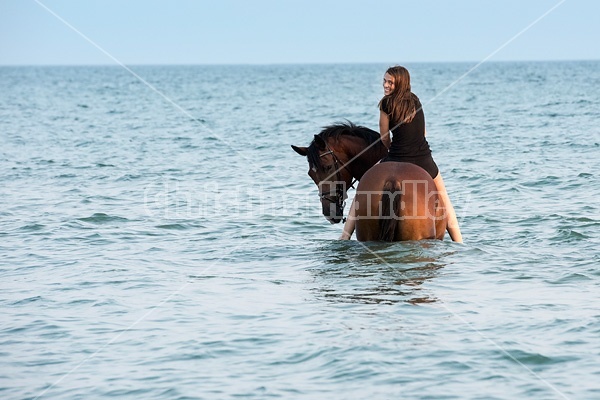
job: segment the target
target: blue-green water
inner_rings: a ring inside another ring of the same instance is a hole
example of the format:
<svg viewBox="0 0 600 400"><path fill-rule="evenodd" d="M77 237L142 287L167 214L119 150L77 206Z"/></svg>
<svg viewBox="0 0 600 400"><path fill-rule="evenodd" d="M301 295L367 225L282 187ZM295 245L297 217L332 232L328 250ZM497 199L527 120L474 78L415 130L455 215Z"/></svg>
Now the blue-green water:
<svg viewBox="0 0 600 400"><path fill-rule="evenodd" d="M321 127L345 119L377 129L381 79L387 65L132 67L143 81L120 67L0 67L0 356L0 397L20 399L144 398L148 399L303 398L516 399L600 399L600 178L600 62L486 63L459 80L474 64L410 64L414 89L424 104L429 141L458 214L466 244L435 241L387 244L336 241L342 226L331 226L321 215L316 187L306 174L307 162L290 150L290 144L306 145Z"/></svg>

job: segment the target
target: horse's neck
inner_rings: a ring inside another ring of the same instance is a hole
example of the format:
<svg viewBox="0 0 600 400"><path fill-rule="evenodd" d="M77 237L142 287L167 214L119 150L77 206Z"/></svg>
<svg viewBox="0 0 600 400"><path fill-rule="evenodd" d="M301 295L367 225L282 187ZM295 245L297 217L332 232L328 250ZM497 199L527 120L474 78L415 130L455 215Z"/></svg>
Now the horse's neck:
<svg viewBox="0 0 600 400"><path fill-rule="evenodd" d="M360 180L365 172L367 171L387 154L387 150L384 145L380 142L374 144L369 148L362 139L353 137L350 144L346 147L349 160L353 160L350 166L350 170L352 173L353 177Z"/></svg>

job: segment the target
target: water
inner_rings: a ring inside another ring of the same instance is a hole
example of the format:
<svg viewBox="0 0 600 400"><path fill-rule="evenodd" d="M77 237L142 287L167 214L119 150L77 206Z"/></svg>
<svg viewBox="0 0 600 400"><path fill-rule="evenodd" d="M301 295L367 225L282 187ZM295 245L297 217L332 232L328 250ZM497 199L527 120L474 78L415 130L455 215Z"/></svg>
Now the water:
<svg viewBox="0 0 600 400"><path fill-rule="evenodd" d="M284 398L539 399L600 397L600 277L599 160L600 150L600 61L547 63L487 63L461 79L473 64L410 64L414 89L424 104L429 141L457 211L466 243L436 242L381 244L336 241L342 226L330 226L321 215L316 188L306 174L307 164L288 145L306 145L322 126L347 119L376 129L383 65L212 66L132 67L145 83L120 67L0 67L0 196L0 397L20 399L146 398L151 399Z"/></svg>

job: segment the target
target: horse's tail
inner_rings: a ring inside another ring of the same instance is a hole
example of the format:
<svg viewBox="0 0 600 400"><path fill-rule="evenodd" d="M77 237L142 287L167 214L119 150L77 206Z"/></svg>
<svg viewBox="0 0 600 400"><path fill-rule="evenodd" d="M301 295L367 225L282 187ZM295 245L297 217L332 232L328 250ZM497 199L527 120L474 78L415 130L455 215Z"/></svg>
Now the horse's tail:
<svg viewBox="0 0 600 400"><path fill-rule="evenodd" d="M379 236L378 240L390 242L395 240L395 235L401 214L401 191L395 180L389 180L384 184L382 197L381 200L381 215L379 227Z"/></svg>

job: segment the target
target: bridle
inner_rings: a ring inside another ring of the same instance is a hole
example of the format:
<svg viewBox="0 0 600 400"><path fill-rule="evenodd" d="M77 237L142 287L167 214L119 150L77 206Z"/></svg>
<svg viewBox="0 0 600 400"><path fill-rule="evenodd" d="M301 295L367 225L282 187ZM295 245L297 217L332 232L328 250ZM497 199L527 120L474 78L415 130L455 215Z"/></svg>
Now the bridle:
<svg viewBox="0 0 600 400"><path fill-rule="evenodd" d="M323 200L325 200L335 204L343 210L345 206L345 194L342 186L338 184L335 185L335 190L325 194L319 190L319 197ZM336 176L336 182L341 182L342 180L340 170L340 163L349 173L348 165L341 162L334 152L327 143L325 144L327 151L319 156L321 158L328 155L332 155L334 163L335 172ZM358 180L354 177L350 185L350 188L354 188L354 183ZM346 218L343 218L344 223Z"/></svg>

